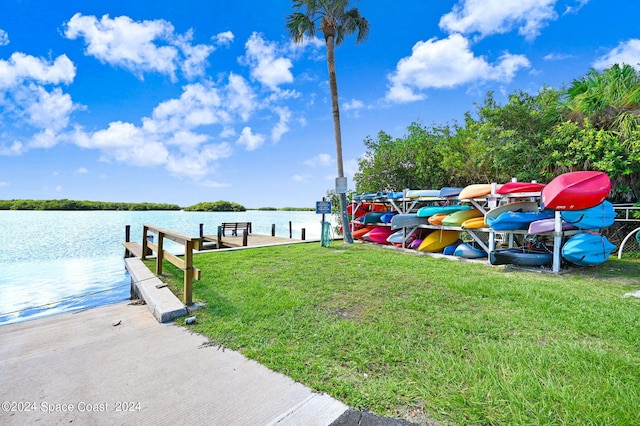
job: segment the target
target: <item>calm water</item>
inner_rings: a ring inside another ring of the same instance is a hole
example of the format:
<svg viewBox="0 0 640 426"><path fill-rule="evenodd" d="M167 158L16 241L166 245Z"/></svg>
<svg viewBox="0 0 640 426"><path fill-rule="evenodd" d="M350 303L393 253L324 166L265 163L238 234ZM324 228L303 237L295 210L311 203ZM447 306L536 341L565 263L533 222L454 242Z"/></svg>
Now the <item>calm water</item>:
<svg viewBox="0 0 640 426"><path fill-rule="evenodd" d="M306 239L320 239L322 217L314 212L251 211L238 213L208 213L175 211L129 212L95 211L62 212L54 211L0 211L0 325L66 312L123 301L129 298L130 278L124 267L122 243L125 237L125 225L131 225L131 240L141 242L143 224L151 224L194 236L198 236L200 223L204 223L204 233L214 235L220 222L251 221L254 233L271 235L271 225L276 224L276 236L289 237L289 221L292 222L293 238L300 238L302 228L306 229ZM165 240L165 249L178 254L182 246Z"/></svg>

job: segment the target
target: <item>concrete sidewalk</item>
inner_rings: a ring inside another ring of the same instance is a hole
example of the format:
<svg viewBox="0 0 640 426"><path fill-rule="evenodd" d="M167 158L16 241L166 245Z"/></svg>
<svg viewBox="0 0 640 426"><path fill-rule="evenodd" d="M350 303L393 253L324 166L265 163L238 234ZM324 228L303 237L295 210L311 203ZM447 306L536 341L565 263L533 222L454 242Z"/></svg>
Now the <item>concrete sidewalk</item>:
<svg viewBox="0 0 640 426"><path fill-rule="evenodd" d="M281 374L274 372L236 352L208 346L204 337L179 326L158 323L146 306L131 305L127 302L74 313L0 327L0 425L52 424L181 424L242 425L328 425L347 412L348 406L324 394L319 394Z"/></svg>

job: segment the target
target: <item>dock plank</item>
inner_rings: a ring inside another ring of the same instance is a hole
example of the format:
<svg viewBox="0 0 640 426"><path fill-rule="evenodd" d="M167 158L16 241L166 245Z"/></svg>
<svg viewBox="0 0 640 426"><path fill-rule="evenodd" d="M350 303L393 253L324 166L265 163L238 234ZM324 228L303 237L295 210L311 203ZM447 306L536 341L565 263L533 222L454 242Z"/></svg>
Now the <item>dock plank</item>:
<svg viewBox="0 0 640 426"><path fill-rule="evenodd" d="M247 247L251 247L268 245L281 244L300 242L301 240L297 239L282 237L258 234L252 234L247 235ZM224 236L221 238L222 248L232 248L243 247L243 235L238 236ZM206 235L201 238L205 241L217 242L217 235Z"/></svg>

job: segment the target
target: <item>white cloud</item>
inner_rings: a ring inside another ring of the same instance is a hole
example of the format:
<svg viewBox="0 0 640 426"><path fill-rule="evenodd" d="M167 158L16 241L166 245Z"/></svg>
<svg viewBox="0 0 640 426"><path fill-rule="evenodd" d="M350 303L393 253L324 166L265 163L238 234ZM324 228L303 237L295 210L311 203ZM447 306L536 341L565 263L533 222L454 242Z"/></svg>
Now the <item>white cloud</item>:
<svg viewBox="0 0 640 426"><path fill-rule="evenodd" d="M257 106L256 96L252 89L243 77L233 73L230 74L228 84L225 91L226 98L227 110L232 111L240 116L243 121L247 121L258 105Z"/></svg>
<svg viewBox="0 0 640 426"><path fill-rule="evenodd" d="M364 108L365 104L361 101L356 99L353 99L349 102L343 103L342 107L345 111L354 110L358 110Z"/></svg>
<svg viewBox="0 0 640 426"><path fill-rule="evenodd" d="M275 125L272 130L271 134L271 138L274 142L278 142L284 134L288 132L290 129L288 124L291 118L291 112L288 108L284 107L274 107L274 111L279 115L279 121Z"/></svg>
<svg viewBox="0 0 640 426"><path fill-rule="evenodd" d="M4 46L8 45L10 41L9 40L8 33L5 31L1 29L0 30L0 46Z"/></svg>
<svg viewBox="0 0 640 426"><path fill-rule="evenodd" d="M89 170L85 167L79 167L75 172L75 174L85 174L89 173Z"/></svg>
<svg viewBox="0 0 640 426"><path fill-rule="evenodd" d="M4 181L0 181L0 188L7 187L11 185L9 183Z"/></svg>
<svg viewBox="0 0 640 426"><path fill-rule="evenodd" d="M265 139L263 135L259 134L254 134L250 127L244 127L236 143L242 146L244 146L246 151L252 151L260 147L264 143Z"/></svg>
<svg viewBox="0 0 640 426"><path fill-rule="evenodd" d="M431 88L449 88L476 81L510 81L520 68L531 67L528 59L521 55L503 54L495 64L490 64L484 57L476 57L470 48L469 40L458 34L453 34L447 38L440 40L433 38L427 41L420 41L413 46L411 56L403 58L398 62L395 72L388 76L390 83L387 99L396 102L408 102L422 99L426 96L421 91Z"/></svg>
<svg viewBox="0 0 640 426"><path fill-rule="evenodd" d="M325 61L326 43L325 41L317 37L310 38L305 36L302 42L298 43L291 41L287 47L287 51L294 57L296 58L304 55L305 58L316 61Z"/></svg>
<svg viewBox="0 0 640 426"><path fill-rule="evenodd" d="M66 128L69 123L69 117L75 108L70 95L63 93L60 88L54 88L51 92L47 92L42 86L31 85L28 89L30 98L25 105L25 110L27 114L27 122L34 127L50 130L57 133Z"/></svg>
<svg viewBox="0 0 640 426"><path fill-rule="evenodd" d="M576 0L577 4L578 5L572 6L574 5L566 5L566 8L562 16L564 16L568 14L575 14L581 10L589 1L590 0Z"/></svg>
<svg viewBox="0 0 640 426"><path fill-rule="evenodd" d="M320 166L322 167L329 166L333 164L333 159L330 154L321 153L316 156L308 160L304 161L304 165L311 167L316 167Z"/></svg>
<svg viewBox="0 0 640 426"><path fill-rule="evenodd" d="M309 182L312 178L314 176L307 174L294 174L290 179L296 182L303 182L301 183Z"/></svg>
<svg viewBox="0 0 640 426"><path fill-rule="evenodd" d="M11 144L0 144L0 155L6 156L19 155L23 153L25 149L23 143L15 139Z"/></svg>
<svg viewBox="0 0 640 426"><path fill-rule="evenodd" d="M187 79L191 80L199 76L205 75L205 70L207 63L207 59L211 53L215 50L214 46L201 44L193 46L189 43L193 38L193 31L189 30L185 36L177 36L175 44L180 48L184 55L184 60L181 64L181 69L184 75Z"/></svg>
<svg viewBox="0 0 640 426"><path fill-rule="evenodd" d="M212 45L191 45L192 31L188 31L185 35L176 34L170 22L163 20L153 20L135 21L124 15L112 19L107 15L103 15L100 20L93 16L87 16L77 13L66 24L64 35L70 39L83 38L87 46L85 53L111 65L125 68L142 80L144 72L156 72L170 76L175 81L176 71L179 67L187 79L203 75L207 57L215 49Z"/></svg>
<svg viewBox="0 0 640 426"><path fill-rule="evenodd" d="M190 152L183 155L171 155L168 159L166 167L169 172L177 176L181 177L185 176L197 181L203 178L211 172L211 162L223 158L230 156L232 150L229 144L225 143L214 144L203 147L201 151Z"/></svg>
<svg viewBox="0 0 640 426"><path fill-rule="evenodd" d="M557 53L551 53L546 55L542 58L546 61L557 61L569 59L573 58L574 56L569 54Z"/></svg>
<svg viewBox="0 0 640 426"><path fill-rule="evenodd" d="M235 38L234 34L230 31L225 31L227 32L223 32L216 35L211 38L217 45L228 46L232 44Z"/></svg>
<svg viewBox="0 0 640 426"><path fill-rule="evenodd" d="M227 183L216 182L214 181L209 180L205 180L201 182L200 181L200 185L204 187L211 188L223 188L230 187L231 185Z"/></svg>
<svg viewBox="0 0 640 426"><path fill-rule="evenodd" d="M153 133L168 133L229 121L229 115L222 106L222 96L219 90L211 84L198 83L185 86L180 98L167 100L155 107L150 118L143 118L144 129Z"/></svg>
<svg viewBox="0 0 640 426"><path fill-rule="evenodd" d="M68 84L72 82L75 77L75 66L66 55L60 55L52 62L41 58L37 58L20 52L16 52L11 55L10 60L0 60L0 89L11 88L26 81L31 81L43 84Z"/></svg>
<svg viewBox="0 0 640 426"><path fill-rule="evenodd" d="M257 33L253 33L245 45L246 53L241 59L241 63L249 66L251 69L250 73L253 78L273 90L277 89L279 85L293 82L293 76L291 72L293 65L291 60L282 56L276 43L267 41L263 39L261 34Z"/></svg>
<svg viewBox="0 0 640 426"><path fill-rule="evenodd" d="M459 4L454 6L452 11L441 17L440 24L442 29L451 33L478 34L480 38L493 34L502 34L507 33L518 27L518 33L528 40L533 40L540 34L540 30L547 25L549 21L555 20L559 17L554 8L557 0L521 0L515 1L493 0L462 0Z"/></svg>
<svg viewBox="0 0 640 426"><path fill-rule="evenodd" d="M75 66L66 55L58 56L54 61L38 58L15 51L8 60L0 60L0 108L3 112L0 116L0 125L7 129L15 129L26 135L29 130L34 131L32 136L22 136L22 140L11 141L11 145L7 146L8 142L2 143L0 155L15 155L23 153L29 148L39 147L46 148L53 146L59 142L61 132L68 126L71 113L80 106L73 104L70 94L65 94L58 86L47 90L44 85L70 84L75 77Z"/></svg>
<svg viewBox="0 0 640 426"><path fill-rule="evenodd" d="M186 177L196 181L203 181L208 174L215 172L216 161L231 156L233 152L231 144L223 139L238 135L233 128L235 124L249 119L256 107L252 90L240 76L230 75L226 85L218 87L211 82L194 83L184 86L182 94L178 97L164 101L156 106L149 117L143 117L139 126L129 122L116 121L109 124L108 128L92 132L88 132L78 127L70 139L79 146L101 151L103 160L122 162L138 166L163 166L172 174L179 177ZM265 140L263 135L253 133L249 127L245 127L236 142L250 151L258 148ZM286 123L288 110L284 108L278 111L281 115L280 123ZM219 126L218 137L220 142L214 142L215 133L212 126Z"/></svg>
<svg viewBox="0 0 640 426"><path fill-rule="evenodd" d="M631 39L621 43L609 52L599 58L594 62L593 67L600 70L610 67L615 64L628 64L640 70L640 39Z"/></svg>

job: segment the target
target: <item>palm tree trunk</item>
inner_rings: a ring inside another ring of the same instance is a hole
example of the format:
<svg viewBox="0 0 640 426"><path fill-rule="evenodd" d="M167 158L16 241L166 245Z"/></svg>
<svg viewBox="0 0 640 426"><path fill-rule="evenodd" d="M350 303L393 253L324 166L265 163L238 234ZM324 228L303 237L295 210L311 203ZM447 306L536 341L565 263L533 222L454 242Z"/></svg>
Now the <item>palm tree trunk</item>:
<svg viewBox="0 0 640 426"><path fill-rule="evenodd" d="M344 177L344 171L342 149L340 117L335 60L335 42L334 40L335 32L327 29L323 28L325 37L329 78L330 90L332 102L332 108L334 124L334 131L336 147L336 157L338 173L338 177ZM353 239L349 225L349 221L347 211L347 201L345 193L339 193L343 233L344 237L344 242L348 244L353 243Z"/></svg>

